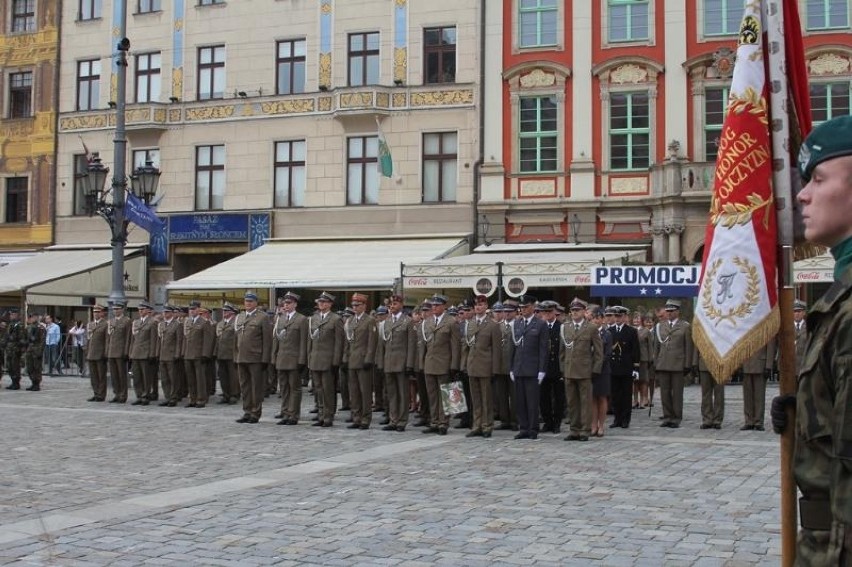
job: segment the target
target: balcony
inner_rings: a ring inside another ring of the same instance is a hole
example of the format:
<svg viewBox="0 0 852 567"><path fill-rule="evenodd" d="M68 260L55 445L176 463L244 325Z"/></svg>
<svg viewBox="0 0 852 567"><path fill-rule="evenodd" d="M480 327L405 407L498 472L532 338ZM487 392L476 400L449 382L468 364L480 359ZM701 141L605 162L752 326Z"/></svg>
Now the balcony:
<svg viewBox="0 0 852 567"><path fill-rule="evenodd" d="M154 130L159 131L165 130L169 123L174 110L174 105L152 102L153 103L128 104L125 113L126 126L128 131ZM70 113L61 113L59 121L59 132L107 129L115 128L116 114L114 109L105 109L90 111L81 111Z"/></svg>

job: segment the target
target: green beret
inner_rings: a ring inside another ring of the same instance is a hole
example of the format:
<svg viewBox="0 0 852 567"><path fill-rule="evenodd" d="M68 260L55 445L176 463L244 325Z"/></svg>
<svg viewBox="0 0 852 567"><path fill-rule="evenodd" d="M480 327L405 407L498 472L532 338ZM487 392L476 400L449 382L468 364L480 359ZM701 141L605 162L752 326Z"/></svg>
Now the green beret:
<svg viewBox="0 0 852 567"><path fill-rule="evenodd" d="M839 157L852 155L852 116L841 116L823 123L812 130L800 148L799 159L799 170L804 182L809 182L814 168L822 162Z"/></svg>

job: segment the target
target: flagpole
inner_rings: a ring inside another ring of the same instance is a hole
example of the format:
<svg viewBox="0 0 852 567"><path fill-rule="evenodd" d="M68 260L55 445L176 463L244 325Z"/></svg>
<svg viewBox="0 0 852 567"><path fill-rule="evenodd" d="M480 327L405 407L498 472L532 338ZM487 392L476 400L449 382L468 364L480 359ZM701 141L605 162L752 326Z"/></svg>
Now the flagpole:
<svg viewBox="0 0 852 567"><path fill-rule="evenodd" d="M792 309L794 300L793 271L793 211L792 170L790 151L790 136L788 88L782 0L768 0L763 5L766 27L770 105L774 196L776 205L778 234L778 245L780 329L778 338L780 355L779 366L779 394L784 395L796 394L796 376L795 341ZM796 554L797 520L797 490L793 474L793 468L795 408L791 406L788 410L788 426L780 437L781 563L784 567L792 567Z"/></svg>

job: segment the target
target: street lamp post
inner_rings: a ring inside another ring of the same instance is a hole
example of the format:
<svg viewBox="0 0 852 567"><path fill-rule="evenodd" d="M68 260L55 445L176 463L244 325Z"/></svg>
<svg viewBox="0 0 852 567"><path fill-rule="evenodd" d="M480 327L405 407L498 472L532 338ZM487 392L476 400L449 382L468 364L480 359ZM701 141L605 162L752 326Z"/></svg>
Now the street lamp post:
<svg viewBox="0 0 852 567"><path fill-rule="evenodd" d="M111 309L116 303L126 303L124 285L124 251L127 240L127 223L124 210L126 198L127 183L126 168L127 149L125 112L126 100L127 55L130 48L130 42L126 35L126 4L119 7L122 11L118 37L116 60L116 75L117 83L115 107L116 114L114 138L114 170L110 190L105 189L105 181L110 169L103 165L97 153L93 155L86 172L79 177L88 213L91 215L96 213L108 223L111 229L112 263L112 281L110 294L108 300ZM149 160L145 166L138 167L130 178L131 188L136 196L149 204L157 190L160 172ZM107 201L109 191L113 192L111 202Z"/></svg>

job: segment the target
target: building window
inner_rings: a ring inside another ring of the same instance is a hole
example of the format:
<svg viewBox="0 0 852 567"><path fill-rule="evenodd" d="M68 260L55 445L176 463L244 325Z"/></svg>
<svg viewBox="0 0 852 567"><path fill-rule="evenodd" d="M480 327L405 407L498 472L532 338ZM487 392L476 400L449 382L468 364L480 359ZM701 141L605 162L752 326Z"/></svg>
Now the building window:
<svg viewBox="0 0 852 567"><path fill-rule="evenodd" d="M14 0L12 6L12 33L23 32L28 32L35 31L35 0Z"/></svg>
<svg viewBox="0 0 852 567"><path fill-rule="evenodd" d="M206 6L220 4L224 4L226 0L198 0L198 5L201 6Z"/></svg>
<svg viewBox="0 0 852 567"><path fill-rule="evenodd" d="M74 177L72 212L73 216L83 216L88 214L86 199L83 192L83 188L78 181L87 175L87 171L89 163L88 156L84 154L74 154L72 160L73 165Z"/></svg>
<svg viewBox="0 0 852 567"><path fill-rule="evenodd" d="M275 142L275 187L274 204L275 208L298 207L304 206L305 183L306 177L306 144L305 140Z"/></svg>
<svg viewBox="0 0 852 567"><path fill-rule="evenodd" d="M225 45L204 47L199 49L198 77L198 100L222 99L224 97L225 79Z"/></svg>
<svg viewBox="0 0 852 567"><path fill-rule="evenodd" d="M28 178L24 177L12 177L6 179L5 212L5 223L20 223L27 222L28 202Z"/></svg>
<svg viewBox="0 0 852 567"><path fill-rule="evenodd" d="M519 25L520 47L525 48L557 45L558 4L556 0L520 0L519 7Z"/></svg>
<svg viewBox="0 0 852 567"><path fill-rule="evenodd" d="M556 171L558 166L557 143L557 104L554 96L542 96L540 97L522 97L519 102L520 113L519 120L519 170L523 173L536 173Z"/></svg>
<svg viewBox="0 0 852 567"><path fill-rule="evenodd" d="M634 170L647 169L650 165L650 126L649 113L650 109L648 93L610 93L610 125L609 130L610 152L610 169L615 170Z"/></svg>
<svg viewBox="0 0 852 567"><path fill-rule="evenodd" d="M380 71L379 48L380 36L378 32L349 34L348 53L349 75L349 86L358 86L374 84L378 84Z"/></svg>
<svg viewBox="0 0 852 567"><path fill-rule="evenodd" d="M347 148L347 205L370 204L377 204L379 187L378 170L378 136L372 136L349 137Z"/></svg>
<svg viewBox="0 0 852 567"><path fill-rule="evenodd" d="M78 20L90 20L102 18L102 0L79 0Z"/></svg>
<svg viewBox="0 0 852 567"><path fill-rule="evenodd" d="M743 14L743 5L742 0L704 0L704 36L725 35L730 35L738 33Z"/></svg>
<svg viewBox="0 0 852 567"><path fill-rule="evenodd" d="M225 145L215 145L213 146L197 146L196 151L196 193L195 206L196 210L220 210L224 208L225 181Z"/></svg>
<svg viewBox="0 0 852 567"><path fill-rule="evenodd" d="M161 53L149 53L145 54L137 55L135 69L136 73L135 80L135 86L136 102L139 103L158 101L160 97L161 87Z"/></svg>
<svg viewBox="0 0 852 567"><path fill-rule="evenodd" d="M9 118L26 118L32 116L32 72L27 72L11 73L9 76Z"/></svg>
<svg viewBox="0 0 852 567"><path fill-rule="evenodd" d="M155 148L143 149L133 150L132 157L132 169L135 170L135 169L146 165L149 160L153 166L159 169L160 163L160 156L159 149Z"/></svg>
<svg viewBox="0 0 852 567"><path fill-rule="evenodd" d="M137 13L147 13L162 11L161 0L138 0Z"/></svg>
<svg viewBox="0 0 852 567"><path fill-rule="evenodd" d="M78 61L77 84L77 110L91 110L97 108L99 100L99 86L101 66L100 60L95 60Z"/></svg>
<svg viewBox="0 0 852 567"><path fill-rule="evenodd" d="M707 88L705 91L705 105L704 120L705 142L705 160L710 162L717 160L719 141L726 112L729 94L729 87L723 87L721 88Z"/></svg>
<svg viewBox="0 0 852 567"><path fill-rule="evenodd" d="M648 0L608 0L608 29L610 42L623 42L647 40L649 36L649 11Z"/></svg>
<svg viewBox="0 0 852 567"><path fill-rule="evenodd" d="M303 93L305 89L306 74L305 70L306 60L306 39L279 41L277 45L277 94L286 94Z"/></svg>
<svg viewBox="0 0 852 567"><path fill-rule="evenodd" d="M838 83L812 83L810 86L810 92L812 115L812 121L815 126L830 119L850 114L850 82L840 82Z"/></svg>
<svg viewBox="0 0 852 567"><path fill-rule="evenodd" d="M448 83L455 82L456 66L456 27L436 27L424 29L424 80L425 84Z"/></svg>
<svg viewBox="0 0 852 567"><path fill-rule="evenodd" d="M807 0L806 7L807 30L841 29L849 27L848 10L848 0Z"/></svg>
<svg viewBox="0 0 852 567"><path fill-rule="evenodd" d="M458 137L456 132L446 132L444 133L428 133L423 135L423 202L456 202Z"/></svg>

